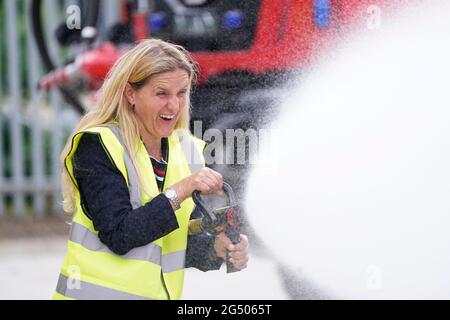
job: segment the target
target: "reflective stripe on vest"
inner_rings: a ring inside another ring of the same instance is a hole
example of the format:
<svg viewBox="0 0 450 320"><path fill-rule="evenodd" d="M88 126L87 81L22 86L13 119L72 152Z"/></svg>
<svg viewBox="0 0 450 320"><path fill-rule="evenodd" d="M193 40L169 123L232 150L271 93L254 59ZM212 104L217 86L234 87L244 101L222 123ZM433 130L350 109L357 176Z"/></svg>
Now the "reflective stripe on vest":
<svg viewBox="0 0 450 320"><path fill-rule="evenodd" d="M148 261L161 266L163 272L172 272L178 270L183 269L185 265L185 255L186 251L182 250L162 255L161 252L161 247L152 243L150 243L144 246L138 247L131 250L126 254L121 256L121 258L128 259ZM70 234L70 241L77 243L90 250L104 252L114 254L109 248L100 241L97 235L84 226L73 221L72 223Z"/></svg>
<svg viewBox="0 0 450 320"><path fill-rule="evenodd" d="M152 300L152 299L109 288L86 282L74 278L70 278L60 274L57 285L56 292L64 296L75 299L86 300ZM74 286L68 286L69 282Z"/></svg>
<svg viewBox="0 0 450 320"><path fill-rule="evenodd" d="M180 143L187 160L191 173L193 173L199 170L204 166L203 164L201 155L199 153L194 141L187 132L180 130L178 133Z"/></svg>
<svg viewBox="0 0 450 320"><path fill-rule="evenodd" d="M127 148L126 148L120 132L117 126L109 125L111 126L107 126L112 132L116 137L120 143L123 147L124 151L124 160L127 172L128 178L128 187L130 195L130 201L133 209L140 208L138 207L142 206L141 201L142 194L140 189L138 177L137 172L135 166L134 166Z"/></svg>

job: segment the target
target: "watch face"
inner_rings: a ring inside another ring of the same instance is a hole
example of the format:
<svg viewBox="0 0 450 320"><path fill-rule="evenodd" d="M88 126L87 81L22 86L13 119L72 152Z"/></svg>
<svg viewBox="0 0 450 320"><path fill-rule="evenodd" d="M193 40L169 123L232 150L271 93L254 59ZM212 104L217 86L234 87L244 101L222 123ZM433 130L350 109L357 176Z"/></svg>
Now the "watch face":
<svg viewBox="0 0 450 320"><path fill-rule="evenodd" d="M172 198L176 196L176 194L174 190L172 189L170 189L166 191L166 193L167 197Z"/></svg>

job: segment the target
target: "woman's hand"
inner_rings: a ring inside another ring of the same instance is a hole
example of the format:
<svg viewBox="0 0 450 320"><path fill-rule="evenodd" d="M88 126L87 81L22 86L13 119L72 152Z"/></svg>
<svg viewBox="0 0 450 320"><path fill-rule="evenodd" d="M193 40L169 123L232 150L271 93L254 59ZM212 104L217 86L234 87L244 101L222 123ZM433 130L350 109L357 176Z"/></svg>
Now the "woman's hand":
<svg viewBox="0 0 450 320"><path fill-rule="evenodd" d="M192 192L198 191L205 195L208 194L212 194L223 195L223 178L221 174L209 168L205 167L200 170L196 172L189 177L188 177L191 187Z"/></svg>
<svg viewBox="0 0 450 320"><path fill-rule="evenodd" d="M240 236L241 241L237 244L233 245L230 239L222 232L216 237L214 246L217 256L226 259L227 251L228 250L231 263L238 269L243 269L247 267L247 263L249 258L249 245L247 236L242 234Z"/></svg>
<svg viewBox="0 0 450 320"><path fill-rule="evenodd" d="M203 167L203 168L186 178L171 186L177 193L180 203L184 201L187 198L191 196L194 191L198 191L205 195L208 194L212 194L223 195L223 179L221 174L207 167Z"/></svg>

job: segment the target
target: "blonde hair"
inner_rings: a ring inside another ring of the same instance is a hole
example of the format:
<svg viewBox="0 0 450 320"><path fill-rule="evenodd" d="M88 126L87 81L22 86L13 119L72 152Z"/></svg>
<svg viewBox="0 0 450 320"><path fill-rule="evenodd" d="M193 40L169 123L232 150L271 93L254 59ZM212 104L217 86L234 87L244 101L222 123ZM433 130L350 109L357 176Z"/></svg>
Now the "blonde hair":
<svg viewBox="0 0 450 320"><path fill-rule="evenodd" d="M175 129L189 130L190 110L190 104L189 95L192 84L196 81L197 69L195 64L186 50L180 46L156 39L149 39L141 42L117 60L109 72L99 92L95 106L85 115L81 119L68 140L60 156L60 160L63 169L62 176L63 208L66 212L73 213L76 209L74 184L65 165L65 160L71 151L73 138L78 133L90 128L110 123L117 122L127 148L134 163L140 137L138 122L134 114L133 110L125 96L125 89L128 82L133 88L137 89L143 86L152 76L178 69L186 70L190 79L185 107L176 124ZM144 193L150 194L149 190L145 190L146 184L140 183ZM139 176L141 182L143 177Z"/></svg>

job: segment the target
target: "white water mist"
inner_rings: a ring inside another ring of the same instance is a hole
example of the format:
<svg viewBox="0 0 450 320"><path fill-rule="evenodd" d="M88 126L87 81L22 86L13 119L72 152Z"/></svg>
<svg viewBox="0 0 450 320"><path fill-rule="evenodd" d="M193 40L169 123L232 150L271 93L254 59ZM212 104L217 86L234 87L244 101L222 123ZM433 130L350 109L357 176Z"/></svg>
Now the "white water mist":
<svg viewBox="0 0 450 320"><path fill-rule="evenodd" d="M283 105L281 116L272 126L278 133L278 165L268 170L266 165L254 167L247 186L246 209L252 226L277 258L294 269L300 269L307 278L335 298L411 299L450 298L450 20L450 3L446 1L426 1L423 7L410 8L394 21L383 21L381 29L354 36L330 55L331 59L323 63L293 91ZM263 159L274 156L274 149L263 146L259 156Z"/></svg>

